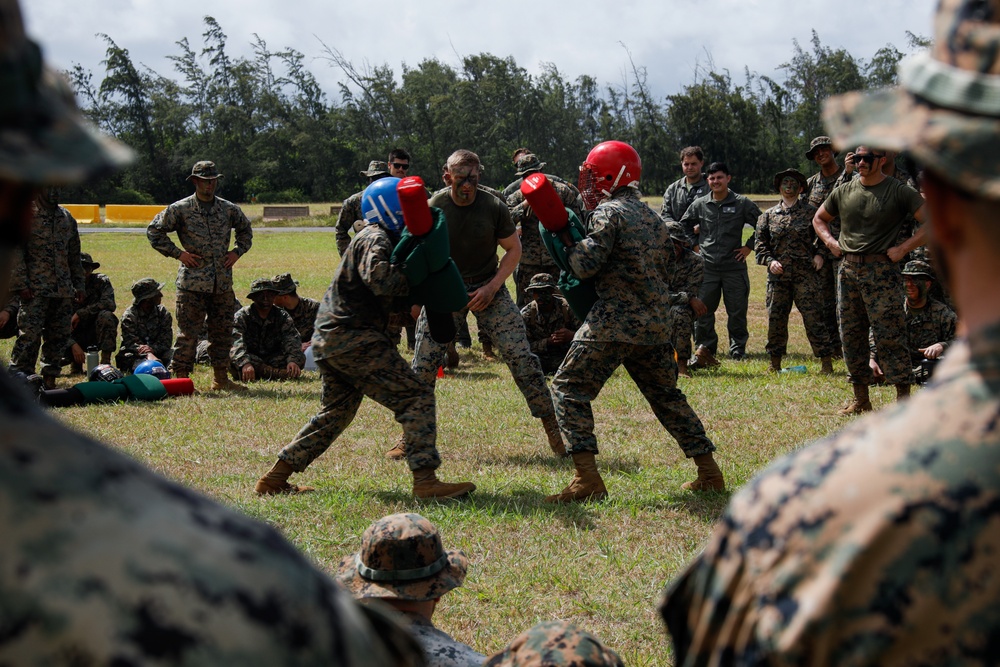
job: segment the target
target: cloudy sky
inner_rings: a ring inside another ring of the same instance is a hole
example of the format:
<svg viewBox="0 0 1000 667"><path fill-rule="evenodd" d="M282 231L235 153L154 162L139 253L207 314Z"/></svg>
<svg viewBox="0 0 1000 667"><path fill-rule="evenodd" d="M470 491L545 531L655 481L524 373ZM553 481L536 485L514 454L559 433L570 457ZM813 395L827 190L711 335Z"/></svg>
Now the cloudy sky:
<svg viewBox="0 0 1000 667"><path fill-rule="evenodd" d="M201 49L205 14L214 17L228 36L228 51L232 57L251 54L250 43L256 33L274 50L290 47L302 52L329 99L338 100L336 85L344 75L321 58L324 44L339 51L356 66L387 64L399 73L403 64L414 66L429 57L457 67L461 57L484 52L503 57L512 55L520 66L535 74L543 63L554 63L567 79L590 73L602 84L619 85L627 78L629 51L636 65L646 67L651 90L660 97L677 92L709 65L730 70L736 83L743 83L743 68L784 79L776 68L791 57L794 38L807 49L814 29L825 46L846 48L866 60L888 42L906 52L906 30L928 37L935 0L829 0L825 2L762 0L661 0L641 3L633 0L537 2L471 2L428 0L417 2L376 3L338 0L217 0L207 3L172 2L168 0L21 0L29 33L41 44L49 62L62 70L79 63L101 78L105 44L96 34L105 32L137 62L163 75L174 76L172 65L164 56L179 54L175 42L186 36L194 49Z"/></svg>

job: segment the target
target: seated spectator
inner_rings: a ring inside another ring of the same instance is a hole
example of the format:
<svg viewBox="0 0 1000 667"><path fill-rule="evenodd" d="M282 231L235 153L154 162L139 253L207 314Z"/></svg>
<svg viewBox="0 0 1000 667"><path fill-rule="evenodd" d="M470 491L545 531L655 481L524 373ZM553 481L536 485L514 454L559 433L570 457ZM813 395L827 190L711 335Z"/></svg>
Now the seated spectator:
<svg viewBox="0 0 1000 667"><path fill-rule="evenodd" d="M530 301L522 308L521 314L524 321L531 350L540 359L544 373L551 374L557 370L568 351L573 338L580 325L565 299L561 294L552 275L545 273L540 273L533 276L525 292Z"/></svg>
<svg viewBox="0 0 1000 667"><path fill-rule="evenodd" d="M904 307L909 348L913 371L918 383L923 384L929 380L946 350L956 338L957 315L947 305L930 297L933 281L932 268L923 261L915 260L907 263L902 273L904 278L906 295ZM871 357L870 364L877 381L885 381L878 363L878 356L873 339L870 335Z"/></svg>
<svg viewBox="0 0 1000 667"><path fill-rule="evenodd" d="M623 667L624 663L617 653L604 645L598 638L571 623L563 621L545 621L537 624L520 635L504 649L487 659L482 667Z"/></svg>
<svg viewBox="0 0 1000 667"><path fill-rule="evenodd" d="M437 528L427 519L417 514L403 513L384 517L367 528L363 535L361 549L358 553L341 560L337 580L363 603L374 599L384 603L407 618L411 623L410 630L424 650L430 667L478 667L483 664L484 656L434 626L432 616L443 595L463 584L467 573L468 559L460 550L445 551Z"/></svg>
<svg viewBox="0 0 1000 667"><path fill-rule="evenodd" d="M100 352L100 364L110 364L112 354L117 346L118 320L115 314L116 304L113 286L106 275L94 271L101 266L87 253L81 253L81 262L85 276L85 298L71 318L71 334L64 363L72 363L72 373L82 374L87 350L96 347Z"/></svg>
<svg viewBox="0 0 1000 667"><path fill-rule="evenodd" d="M19 311L20 303L19 295L12 291L8 293L7 298L0 312L0 339L12 338L18 335L17 316Z"/></svg>
<svg viewBox="0 0 1000 667"><path fill-rule="evenodd" d="M670 341L676 353L679 377L692 377L688 367L688 362L692 355L691 341L694 330L694 319L707 313L707 307L698 296L701 286L704 270L704 260L701 255L693 251L691 240L678 221L668 221L666 225L673 243L674 261L670 279L668 301L670 305L671 323Z"/></svg>
<svg viewBox="0 0 1000 667"><path fill-rule="evenodd" d="M276 294L273 300L274 305L285 311L292 319L300 337L302 351L305 352L311 345L316 317L320 306L320 302L311 298L301 297L297 294L298 281L294 281L290 273L276 275L272 280Z"/></svg>
<svg viewBox="0 0 1000 667"><path fill-rule="evenodd" d="M298 378L305 360L298 332L290 315L280 308L274 308L274 299L277 294L274 284L269 279L258 279L253 281L247 297L254 303L237 311L234 318L234 339L231 351L232 372L235 379L247 382L257 380L283 380Z"/></svg>
<svg viewBox="0 0 1000 667"><path fill-rule="evenodd" d="M122 332L122 342L115 360L116 366L125 372L129 372L146 359L159 361L169 368L172 355L173 333L171 312L162 305L162 289L164 285L151 278L144 278L131 285L133 301L124 313L121 324Z"/></svg>

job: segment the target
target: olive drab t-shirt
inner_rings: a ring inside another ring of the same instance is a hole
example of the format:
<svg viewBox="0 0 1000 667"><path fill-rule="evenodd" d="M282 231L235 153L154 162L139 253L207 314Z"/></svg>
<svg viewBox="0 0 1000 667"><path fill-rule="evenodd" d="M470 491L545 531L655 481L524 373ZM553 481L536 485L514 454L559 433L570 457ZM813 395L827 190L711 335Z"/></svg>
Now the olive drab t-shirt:
<svg viewBox="0 0 1000 667"><path fill-rule="evenodd" d="M443 209L448 227L451 256L466 283L480 282L490 279L498 269L497 241L517 233L507 205L498 198L479 190L474 201L470 206L459 206L454 203L448 190L443 190L433 196L428 204Z"/></svg>
<svg viewBox="0 0 1000 667"><path fill-rule="evenodd" d="M896 243L899 230L908 214L913 214L925 203L919 193L893 178L886 178L876 185L865 186L856 178L835 189L824 203L826 211L833 216L840 216L841 224L839 243L842 251L846 253L873 254L883 254Z"/></svg>

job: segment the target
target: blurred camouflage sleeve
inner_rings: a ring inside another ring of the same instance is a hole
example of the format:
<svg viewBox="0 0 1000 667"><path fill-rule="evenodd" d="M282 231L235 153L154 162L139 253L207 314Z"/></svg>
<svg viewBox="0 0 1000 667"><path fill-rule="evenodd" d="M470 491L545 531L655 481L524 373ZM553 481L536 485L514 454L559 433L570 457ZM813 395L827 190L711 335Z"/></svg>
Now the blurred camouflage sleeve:
<svg viewBox="0 0 1000 667"><path fill-rule="evenodd" d="M100 311L106 311L114 313L116 309L116 303L114 289L110 279L105 275L94 276L93 284L87 286L94 290L95 294L91 295L88 288L87 300L84 305L77 309L76 313L82 318L87 318L96 316Z"/></svg>
<svg viewBox="0 0 1000 667"><path fill-rule="evenodd" d="M80 254L81 250L79 233L77 223L70 213L60 208L69 223L69 227L71 231L68 241L67 247L68 251L67 257L71 282L75 291L80 292L84 292L86 288L85 272L82 266Z"/></svg>
<svg viewBox="0 0 1000 667"><path fill-rule="evenodd" d="M253 306L240 309L235 313L233 325L233 341L230 355L233 363L238 368L250 362L248 346L247 340L248 320L250 316L250 310Z"/></svg>

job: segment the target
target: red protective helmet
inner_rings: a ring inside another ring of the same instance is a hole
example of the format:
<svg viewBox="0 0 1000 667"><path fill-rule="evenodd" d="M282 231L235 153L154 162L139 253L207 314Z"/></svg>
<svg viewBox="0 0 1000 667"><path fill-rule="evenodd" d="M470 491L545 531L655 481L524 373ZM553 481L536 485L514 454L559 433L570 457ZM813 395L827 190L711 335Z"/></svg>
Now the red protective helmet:
<svg viewBox="0 0 1000 667"><path fill-rule="evenodd" d="M609 141L599 144L590 151L584 163L580 166L579 189L587 209L591 210L603 199L622 187L628 186L638 182L641 175L641 160L634 148L628 144L620 141Z"/></svg>

